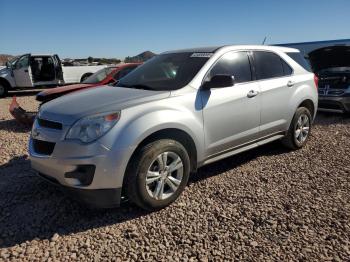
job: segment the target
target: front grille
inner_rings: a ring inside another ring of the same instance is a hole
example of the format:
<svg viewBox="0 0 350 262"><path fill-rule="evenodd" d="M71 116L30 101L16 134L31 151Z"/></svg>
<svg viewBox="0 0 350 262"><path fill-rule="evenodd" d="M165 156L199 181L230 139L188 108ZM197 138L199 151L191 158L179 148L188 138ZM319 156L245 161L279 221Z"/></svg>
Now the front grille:
<svg viewBox="0 0 350 262"><path fill-rule="evenodd" d="M318 89L318 91L319 95L324 96L341 96L345 94L346 90L342 89L327 89L322 88Z"/></svg>
<svg viewBox="0 0 350 262"><path fill-rule="evenodd" d="M336 89L347 89L350 85L350 81L348 77L344 76L336 76L334 77L320 77L319 82L318 84L319 88Z"/></svg>
<svg viewBox="0 0 350 262"><path fill-rule="evenodd" d="M39 154L46 155L51 155L54 149L55 145L55 143L51 142L44 141L35 139L33 139L33 147L35 152Z"/></svg>
<svg viewBox="0 0 350 262"><path fill-rule="evenodd" d="M340 96L344 94L346 92L343 90L328 90L328 94L331 95Z"/></svg>
<svg viewBox="0 0 350 262"><path fill-rule="evenodd" d="M62 124L57 122L47 120L38 118L37 120L39 125L39 126L47 128L55 129L60 130L62 130Z"/></svg>
<svg viewBox="0 0 350 262"><path fill-rule="evenodd" d="M318 94L321 95L325 95L326 93L325 89L318 89Z"/></svg>

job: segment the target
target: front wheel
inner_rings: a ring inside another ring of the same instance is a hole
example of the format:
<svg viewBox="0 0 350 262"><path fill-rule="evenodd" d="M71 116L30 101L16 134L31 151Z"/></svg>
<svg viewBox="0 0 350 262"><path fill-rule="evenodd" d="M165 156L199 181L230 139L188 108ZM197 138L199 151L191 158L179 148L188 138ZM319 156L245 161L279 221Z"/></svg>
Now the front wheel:
<svg viewBox="0 0 350 262"><path fill-rule="evenodd" d="M163 139L151 143L141 148L131 160L126 175L125 180L126 194L131 201L140 207L147 210L157 210L166 207L177 199L184 189L188 181L190 170L190 160L187 151L179 142L169 139Z"/></svg>
<svg viewBox="0 0 350 262"><path fill-rule="evenodd" d="M282 140L283 144L287 147L294 150L302 148L306 143L310 135L311 130L312 118L310 111L307 108L303 107L299 107L294 115L294 116L289 129L286 136Z"/></svg>
<svg viewBox="0 0 350 262"><path fill-rule="evenodd" d="M0 98L5 97L6 97L8 92L7 87L7 86L1 83L0 84Z"/></svg>

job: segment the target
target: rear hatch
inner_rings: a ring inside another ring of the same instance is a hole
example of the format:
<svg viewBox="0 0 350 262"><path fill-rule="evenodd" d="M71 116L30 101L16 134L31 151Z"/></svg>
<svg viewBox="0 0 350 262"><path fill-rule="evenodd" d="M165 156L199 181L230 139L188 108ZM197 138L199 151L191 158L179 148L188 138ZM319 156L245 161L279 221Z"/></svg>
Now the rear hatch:
<svg viewBox="0 0 350 262"><path fill-rule="evenodd" d="M350 46L335 46L331 47L327 47L315 50L309 54L309 59L313 70L319 78L319 86L320 94L327 95L342 95L345 91L350 85Z"/></svg>

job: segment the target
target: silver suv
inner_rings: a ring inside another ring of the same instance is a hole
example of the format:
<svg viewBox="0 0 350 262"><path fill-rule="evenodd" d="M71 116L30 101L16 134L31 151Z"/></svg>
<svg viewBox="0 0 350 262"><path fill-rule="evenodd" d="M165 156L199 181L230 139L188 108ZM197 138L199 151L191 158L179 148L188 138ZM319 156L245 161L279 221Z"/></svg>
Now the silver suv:
<svg viewBox="0 0 350 262"><path fill-rule="evenodd" d="M177 199L187 184L190 173L207 164L278 139L291 149L297 149L304 146L310 134L311 125L316 113L318 95L315 76L303 68L295 57L302 58L296 49L262 46L226 46L222 47L201 48L166 52L155 57L120 80L118 84L71 94L54 100L42 106L33 126L29 147L29 152L32 166L41 176L54 183L61 185L89 204L100 207L117 207L124 197L145 209L153 210L163 208Z"/></svg>

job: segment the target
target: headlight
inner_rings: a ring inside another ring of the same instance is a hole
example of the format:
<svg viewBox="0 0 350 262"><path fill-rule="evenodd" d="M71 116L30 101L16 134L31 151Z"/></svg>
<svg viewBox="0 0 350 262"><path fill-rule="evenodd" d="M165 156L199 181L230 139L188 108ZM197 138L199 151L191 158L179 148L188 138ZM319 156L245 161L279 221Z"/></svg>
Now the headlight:
<svg viewBox="0 0 350 262"><path fill-rule="evenodd" d="M104 135L117 123L120 118L121 112L115 112L113 113L107 113L90 116L83 118L79 120L71 127L66 136L66 139L72 139L79 140L84 143L89 143L96 140Z"/></svg>

